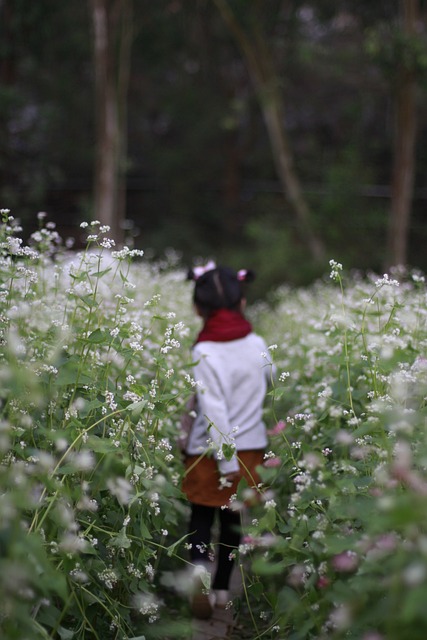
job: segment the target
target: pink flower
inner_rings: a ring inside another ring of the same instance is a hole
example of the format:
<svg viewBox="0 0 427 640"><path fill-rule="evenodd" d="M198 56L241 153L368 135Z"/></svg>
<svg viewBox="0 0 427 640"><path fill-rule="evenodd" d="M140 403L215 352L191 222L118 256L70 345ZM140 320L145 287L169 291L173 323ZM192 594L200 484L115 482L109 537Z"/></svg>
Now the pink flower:
<svg viewBox="0 0 427 640"><path fill-rule="evenodd" d="M275 426L270 430L267 431L268 435L272 436L277 435L284 430L287 426L285 421L281 420L279 420Z"/></svg>
<svg viewBox="0 0 427 640"><path fill-rule="evenodd" d="M267 467L271 467L269 468L280 466L281 462L281 459L277 457L273 457L275 458L269 458L264 461L264 466Z"/></svg>
<svg viewBox="0 0 427 640"><path fill-rule="evenodd" d="M325 576L320 576L316 584L316 585L319 589L323 589L329 586L330 582L329 578Z"/></svg>
<svg viewBox="0 0 427 640"><path fill-rule="evenodd" d="M342 573L350 573L356 570L358 565L358 557L356 553L352 551L346 551L341 553L334 556L331 563L335 571Z"/></svg>
<svg viewBox="0 0 427 640"><path fill-rule="evenodd" d="M297 564L299 565L294 565L291 569L287 579L287 583L293 587L297 588L304 585L307 579L307 570L304 564Z"/></svg>
<svg viewBox="0 0 427 640"><path fill-rule="evenodd" d="M376 547L381 550L388 551L394 551L398 543L398 540L395 534L391 533L387 533L389 534L384 534L377 539L376 543Z"/></svg>

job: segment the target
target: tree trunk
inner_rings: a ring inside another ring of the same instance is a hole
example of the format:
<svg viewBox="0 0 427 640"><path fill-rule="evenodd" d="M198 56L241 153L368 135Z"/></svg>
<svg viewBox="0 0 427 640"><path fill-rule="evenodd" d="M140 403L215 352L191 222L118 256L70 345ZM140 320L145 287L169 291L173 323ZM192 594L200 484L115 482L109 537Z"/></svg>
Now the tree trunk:
<svg viewBox="0 0 427 640"><path fill-rule="evenodd" d="M416 130L416 97L417 87L415 71L402 65L398 73L395 103L395 123L391 207L388 234L388 267L395 265L404 265L407 261L407 253L409 233L409 226L413 194L415 166ZM404 35L408 38L415 35L417 31L419 12L418 0L401 0L402 14L402 28Z"/></svg>
<svg viewBox="0 0 427 640"><path fill-rule="evenodd" d="M224 21L234 36L243 54L260 103L269 138L277 174L281 183L284 195L290 203L296 217L301 234L314 260L321 263L325 256L323 244L313 229L310 210L303 193L300 182L294 167L293 155L285 127L283 99L278 89L278 83L271 55L265 42L265 38L257 27L249 38L236 19L226 0L214 0L217 7Z"/></svg>
<svg viewBox="0 0 427 640"><path fill-rule="evenodd" d="M131 41L131 0L118 0L112 4L107 0L90 0L94 34L94 58L96 91L95 104L97 129L96 140L96 154L94 184L94 215L104 225L111 227L110 235L119 245L123 239L123 223L125 215L126 197L126 190L124 182L126 158L127 98Z"/></svg>
<svg viewBox="0 0 427 640"><path fill-rule="evenodd" d="M119 139L118 160L118 188L117 211L117 219L119 222L117 226L117 237L119 242L123 242L124 238L124 227L123 223L126 217L126 202L127 186L126 182L127 166L128 95L131 57L131 50L133 38L133 10L132 1L126 0L122 10L120 43L118 73L117 96L119 129L120 135Z"/></svg>
<svg viewBox="0 0 427 640"><path fill-rule="evenodd" d="M16 54L12 53L15 49L11 46L13 42L13 34L11 26L16 18L10 2L7 0L0 1L0 22L3 26L2 35L3 44L6 55L2 54L0 61L0 84L3 86L14 86L16 79Z"/></svg>
<svg viewBox="0 0 427 640"><path fill-rule="evenodd" d="M313 257L317 262L321 262L325 256L323 244L313 230L310 218L311 216L309 208L293 165L293 157L284 124L281 106L277 100L271 100L267 99L263 107L265 123L268 131L277 173L279 177L283 191L287 196L292 205L301 231Z"/></svg>

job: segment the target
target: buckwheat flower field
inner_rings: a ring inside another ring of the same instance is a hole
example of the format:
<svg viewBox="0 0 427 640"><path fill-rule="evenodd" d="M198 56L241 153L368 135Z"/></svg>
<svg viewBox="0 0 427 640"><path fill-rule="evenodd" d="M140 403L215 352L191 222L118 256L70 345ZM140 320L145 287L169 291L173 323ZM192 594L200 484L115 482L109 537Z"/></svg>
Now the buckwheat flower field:
<svg viewBox="0 0 427 640"><path fill-rule="evenodd" d="M81 252L71 252L48 222L26 244L20 240L18 223L3 209L0 233L0 397L0 637L5 640L142 640L192 637L186 592L190 568L186 538L188 509L180 489L183 465L178 444L181 414L196 385L191 364L191 345L200 323L192 312L191 291L183 269L175 264L150 264L139 251L115 248L106 228L96 223L84 224L88 246ZM243 510L244 536L236 559L243 587L233 606L246 622L244 638L290 640L326 639L389 640L424 640L427 635L427 442L426 433L427 343L425 282L422 273L399 271L386 275L350 275L331 259L323 279L306 289L277 288L271 301L255 304L247 312L256 330L266 338L265 366L275 372L264 412L270 440L257 491L241 485L231 507Z"/></svg>

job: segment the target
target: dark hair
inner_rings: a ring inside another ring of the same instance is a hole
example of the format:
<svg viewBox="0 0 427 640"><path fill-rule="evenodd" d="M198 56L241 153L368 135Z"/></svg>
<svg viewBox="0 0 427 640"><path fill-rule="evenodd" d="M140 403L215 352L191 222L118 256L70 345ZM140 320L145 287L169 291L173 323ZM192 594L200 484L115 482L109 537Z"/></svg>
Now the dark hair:
<svg viewBox="0 0 427 640"><path fill-rule="evenodd" d="M199 309L203 316L208 316L211 312L222 308L237 309L244 295L243 284L254 280L255 276L254 272L249 270L241 270L237 272L228 267L218 266L203 272L200 276L196 269L191 269L188 273L188 278L195 281L193 300L195 304Z"/></svg>

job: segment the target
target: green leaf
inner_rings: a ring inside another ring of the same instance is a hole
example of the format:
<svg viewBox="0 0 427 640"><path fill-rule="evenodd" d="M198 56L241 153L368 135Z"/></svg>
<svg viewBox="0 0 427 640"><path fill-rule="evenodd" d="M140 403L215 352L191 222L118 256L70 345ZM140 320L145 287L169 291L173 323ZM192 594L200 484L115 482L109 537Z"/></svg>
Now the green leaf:
<svg viewBox="0 0 427 640"><path fill-rule="evenodd" d="M204 588L204 589L209 590L211 587L211 575L208 571L204 571L199 576L201 581Z"/></svg>
<svg viewBox="0 0 427 640"><path fill-rule="evenodd" d="M72 356L61 366L56 380L58 385L72 385L78 382L81 384L87 384L93 381L90 377L81 370L82 365L80 359L75 356Z"/></svg>
<svg viewBox="0 0 427 640"><path fill-rule="evenodd" d="M78 296L80 300L86 304L89 308L99 306L99 303L94 299L92 295L87 295L85 296Z"/></svg>
<svg viewBox="0 0 427 640"><path fill-rule="evenodd" d="M110 272L112 268L110 267L107 268L101 271L93 272L90 275L94 277L101 277L105 275L106 273Z"/></svg>
<svg viewBox="0 0 427 640"><path fill-rule="evenodd" d="M127 528L123 527L118 535L110 539L107 545L109 547L117 547L123 549L130 548L131 544L131 540L127 537L126 533L126 529Z"/></svg>
<svg viewBox="0 0 427 640"><path fill-rule="evenodd" d="M69 274L70 277L76 282L80 282L87 279L87 273L86 271L82 271L76 274L75 274L70 271Z"/></svg>
<svg viewBox="0 0 427 640"><path fill-rule="evenodd" d="M62 640L72 640L73 637L74 639L75 634L74 630L66 629L63 627L59 627L58 629L58 633L61 639Z"/></svg>
<svg viewBox="0 0 427 640"><path fill-rule="evenodd" d="M47 626L52 628L56 627L58 621L61 617L61 611L55 606L51 604L45 607L41 607L37 615L37 619L40 624L44 626Z"/></svg>
<svg viewBox="0 0 427 640"><path fill-rule="evenodd" d="M172 544L167 548L167 554L169 557L173 555L177 546L179 546L182 542L188 538L188 534L186 534L183 536L178 540Z"/></svg>
<svg viewBox="0 0 427 640"><path fill-rule="evenodd" d="M252 564L252 568L253 572L257 575L277 575L282 574L286 565L283 561L279 562L274 561L274 563L269 562L264 558L261 557L254 560Z"/></svg>
<svg viewBox="0 0 427 640"><path fill-rule="evenodd" d="M290 610L299 605L300 599L298 595L295 590L288 586L284 586L279 592L277 598L277 605L279 609L283 611Z"/></svg>
<svg viewBox="0 0 427 640"><path fill-rule="evenodd" d="M288 392L288 387L282 386L275 386L272 390L267 393L267 395L271 396L278 400L282 398L284 394Z"/></svg>
<svg viewBox="0 0 427 640"><path fill-rule="evenodd" d="M140 521L140 528L141 538L144 539L152 539L152 537L147 527L144 523L145 522Z"/></svg>
<svg viewBox="0 0 427 640"><path fill-rule="evenodd" d="M141 400L132 403L126 407L126 410L131 411L134 417L136 417L141 414L142 410L143 410L147 403L147 401L145 400Z"/></svg>
<svg viewBox="0 0 427 640"><path fill-rule="evenodd" d="M232 459L235 453L235 444L232 445L225 443L222 446L222 451L225 458L228 461Z"/></svg>
<svg viewBox="0 0 427 640"><path fill-rule="evenodd" d="M256 600L261 600L263 596L265 591L265 587L263 583L260 581L249 585L248 588L248 592L250 596Z"/></svg>
<svg viewBox="0 0 427 640"><path fill-rule="evenodd" d="M105 335L103 331L98 328L92 332L87 338L87 342L93 344L101 344L105 339Z"/></svg>
<svg viewBox="0 0 427 640"><path fill-rule="evenodd" d="M260 519L259 524L260 530L271 530L275 527L276 523L276 513L275 509L268 509L263 517Z"/></svg>
<svg viewBox="0 0 427 640"><path fill-rule="evenodd" d="M88 444L89 444L91 449L95 452L100 453L109 453L118 450L110 439L102 438L95 436L90 436Z"/></svg>
<svg viewBox="0 0 427 640"><path fill-rule="evenodd" d="M159 399L164 402L168 400L180 398L179 397L176 393L163 393Z"/></svg>
<svg viewBox="0 0 427 640"><path fill-rule="evenodd" d="M99 408L105 404L106 403L102 401L97 399L95 399L85 403L83 408L80 410L79 414L81 417L85 417L91 413L91 411L95 410Z"/></svg>

